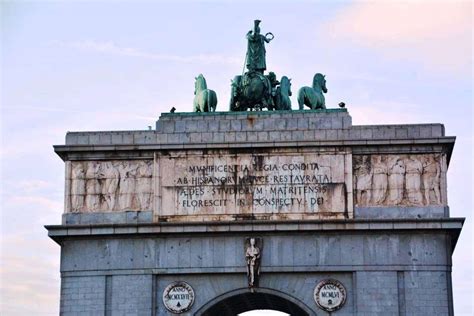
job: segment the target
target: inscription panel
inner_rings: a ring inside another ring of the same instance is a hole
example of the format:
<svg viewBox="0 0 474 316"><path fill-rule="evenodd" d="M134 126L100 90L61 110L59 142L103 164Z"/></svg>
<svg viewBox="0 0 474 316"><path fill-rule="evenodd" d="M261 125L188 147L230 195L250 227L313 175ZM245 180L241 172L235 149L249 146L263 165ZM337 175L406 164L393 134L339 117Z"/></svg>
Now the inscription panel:
<svg viewBox="0 0 474 316"><path fill-rule="evenodd" d="M265 219L288 219L332 217L342 217L346 211L346 160L344 154L320 154L313 152L293 154L285 153L246 154L241 153L237 155L227 154L211 155L189 154L158 156L157 162L159 171L157 206L159 216L196 216L209 215L216 219L260 218Z"/></svg>

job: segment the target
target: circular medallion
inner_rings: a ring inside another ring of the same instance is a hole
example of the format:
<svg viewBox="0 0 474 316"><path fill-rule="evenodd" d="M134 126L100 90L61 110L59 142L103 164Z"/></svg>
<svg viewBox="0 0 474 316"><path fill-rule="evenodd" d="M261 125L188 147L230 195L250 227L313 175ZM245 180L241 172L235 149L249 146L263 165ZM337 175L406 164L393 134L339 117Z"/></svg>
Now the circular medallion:
<svg viewBox="0 0 474 316"><path fill-rule="evenodd" d="M314 290L314 299L317 305L322 309L329 312L337 310L342 307L346 300L346 291L344 286L339 281L331 279L327 279L318 283Z"/></svg>
<svg viewBox="0 0 474 316"><path fill-rule="evenodd" d="M188 311L194 303L194 291L190 285L183 281L180 281L169 284L164 290L163 295L163 302L167 310L171 312L179 314Z"/></svg>

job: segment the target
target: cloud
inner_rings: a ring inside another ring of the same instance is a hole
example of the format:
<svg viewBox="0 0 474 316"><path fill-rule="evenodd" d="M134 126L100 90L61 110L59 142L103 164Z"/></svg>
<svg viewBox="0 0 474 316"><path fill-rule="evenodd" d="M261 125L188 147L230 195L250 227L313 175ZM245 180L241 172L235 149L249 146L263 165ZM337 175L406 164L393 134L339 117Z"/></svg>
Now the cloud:
<svg viewBox="0 0 474 316"><path fill-rule="evenodd" d="M442 70L454 73L470 73L472 62L472 4L468 1L462 2L454 1L450 2L420 1L382 1L372 2L357 2L345 8L331 20L324 25L323 29L324 35L336 43L351 42L375 50L387 57L398 59L406 59L421 63L430 69Z"/></svg>
<svg viewBox="0 0 474 316"><path fill-rule="evenodd" d="M392 124L399 124L400 122L404 122L404 124L414 124L422 122L426 117L423 112L417 104L389 101L373 101L373 102L361 104L355 103L350 105L352 120L354 125Z"/></svg>
<svg viewBox="0 0 474 316"><path fill-rule="evenodd" d="M25 192L35 192L50 189L53 187L52 183L51 183L47 181L36 179L31 179L33 180L29 180L19 181L19 182L15 184L16 188L21 190Z"/></svg>
<svg viewBox="0 0 474 316"><path fill-rule="evenodd" d="M59 255L59 248L50 240L33 234L28 236L24 235L19 235L5 239L5 243L8 242L6 249L2 249L2 257L0 269L0 277L2 281L0 284L0 288L2 299L0 310L7 315L57 315L59 307L58 301L59 287L60 283L59 276L59 264L57 258ZM42 238L41 242L37 239Z"/></svg>
<svg viewBox="0 0 474 316"><path fill-rule="evenodd" d="M220 55L218 54L202 54L190 56L184 56L165 54L153 53L134 48L120 46L111 41L107 41L103 42L90 40L83 40L81 41L59 42L62 46L69 47L85 51L95 52L130 57L146 58L163 61L167 61L183 63L198 63L211 64L215 63L222 64L234 64L241 65L241 59L236 57Z"/></svg>

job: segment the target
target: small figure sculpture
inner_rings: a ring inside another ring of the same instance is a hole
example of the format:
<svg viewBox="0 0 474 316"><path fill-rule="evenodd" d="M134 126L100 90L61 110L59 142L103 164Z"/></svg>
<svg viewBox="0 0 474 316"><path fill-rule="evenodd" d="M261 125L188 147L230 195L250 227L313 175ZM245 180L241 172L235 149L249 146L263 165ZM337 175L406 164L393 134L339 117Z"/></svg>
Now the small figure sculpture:
<svg viewBox="0 0 474 316"><path fill-rule="evenodd" d="M398 205L402 202L403 198L404 185L405 171L405 166L402 160L398 158L394 158L390 164L388 175L388 186L389 190L388 199L391 205Z"/></svg>
<svg viewBox="0 0 474 316"><path fill-rule="evenodd" d="M249 72L257 72L263 75L264 71L266 68L266 56L265 43L269 43L274 37L272 33L266 33L265 36L260 34L260 29L259 25L261 21L256 19L254 22L254 29L249 31L246 36L248 41L246 59L246 66Z"/></svg>
<svg viewBox="0 0 474 316"><path fill-rule="evenodd" d="M297 98L300 111L304 109L304 105L308 106L311 109L326 109L325 103L325 99L323 93L327 93L326 83L325 76L319 73L314 75L312 87L308 87L306 86L301 88L298 92Z"/></svg>
<svg viewBox="0 0 474 316"><path fill-rule="evenodd" d="M84 206L84 200L86 192L86 187L85 172L82 165L78 163L72 168L71 183L71 211L76 212L81 212Z"/></svg>
<svg viewBox="0 0 474 316"><path fill-rule="evenodd" d="M141 162L137 172L138 173L137 178L137 185L138 199L140 206L140 210L144 211L151 209L150 200L151 202L152 188L152 178L151 163L152 162L148 161Z"/></svg>
<svg viewBox="0 0 474 316"><path fill-rule="evenodd" d="M113 163L109 161L104 163L104 169L100 175L104 180L104 184L102 189L102 193L104 197L106 205L105 210L111 211L115 209L116 195L119 183L120 174L116 167L112 164Z"/></svg>
<svg viewBox="0 0 474 316"><path fill-rule="evenodd" d="M441 204L440 179L441 172L439 163L436 158L427 156L422 156L422 162L423 170L422 177L424 193L425 201L426 205L431 204L432 199L429 197L432 190L434 194L434 204Z"/></svg>
<svg viewBox="0 0 474 316"><path fill-rule="evenodd" d="M217 104L217 96L215 91L208 89L206 81L203 75L201 73L197 78L196 76L194 95L195 95L193 105L194 103L194 112L215 112Z"/></svg>
<svg viewBox="0 0 474 316"><path fill-rule="evenodd" d="M371 199L371 195L372 177L373 175L371 171L370 162L368 156L363 156L360 164L356 168L356 197L357 205L368 205Z"/></svg>
<svg viewBox="0 0 474 316"><path fill-rule="evenodd" d="M87 211L96 211L100 209L100 200L101 188L99 180L100 167L99 163L95 161L92 161L87 164L88 166L86 172L86 205Z"/></svg>
<svg viewBox="0 0 474 316"><path fill-rule="evenodd" d="M422 205L423 201L423 196L421 190L421 177L423 169L422 163L417 159L414 156L410 156L405 162L405 170L406 168L405 181L406 193L409 203L413 205Z"/></svg>
<svg viewBox="0 0 474 316"><path fill-rule="evenodd" d="M119 169L120 174L119 201L120 206L120 210L124 211L133 209L133 198L135 193L136 183L136 176L137 166L132 164L128 161L124 161L121 166L120 171Z"/></svg>
<svg viewBox="0 0 474 316"><path fill-rule="evenodd" d="M374 160L372 164L373 176L373 193L372 197L374 205L382 205L386 197L388 184L388 169L385 162L382 161L382 155L375 155Z"/></svg>
<svg viewBox="0 0 474 316"><path fill-rule="evenodd" d="M280 86L277 87L275 92L274 99L275 109L278 110L291 110L291 101L289 96L293 95L292 94L291 89L291 79L287 79L289 78L285 76L283 76L281 80Z"/></svg>
<svg viewBox="0 0 474 316"><path fill-rule="evenodd" d="M248 286L251 288L258 286L258 280L260 272L260 249L256 245L256 239L251 237L248 241L248 246L246 249L245 257L246 257L247 266Z"/></svg>

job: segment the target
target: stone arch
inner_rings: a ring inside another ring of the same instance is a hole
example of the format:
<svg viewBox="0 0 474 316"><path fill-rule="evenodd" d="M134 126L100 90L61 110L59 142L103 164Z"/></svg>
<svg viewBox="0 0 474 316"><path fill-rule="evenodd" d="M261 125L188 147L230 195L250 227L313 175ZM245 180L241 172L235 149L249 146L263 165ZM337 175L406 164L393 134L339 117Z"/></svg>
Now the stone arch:
<svg viewBox="0 0 474 316"><path fill-rule="evenodd" d="M300 300L280 291L267 288L256 288L253 292L246 288L242 288L236 290L230 291L211 300L202 306L194 315L197 316L233 316L250 310L259 309L268 309L275 310L287 313L291 315L306 316L318 316L315 312Z"/></svg>

